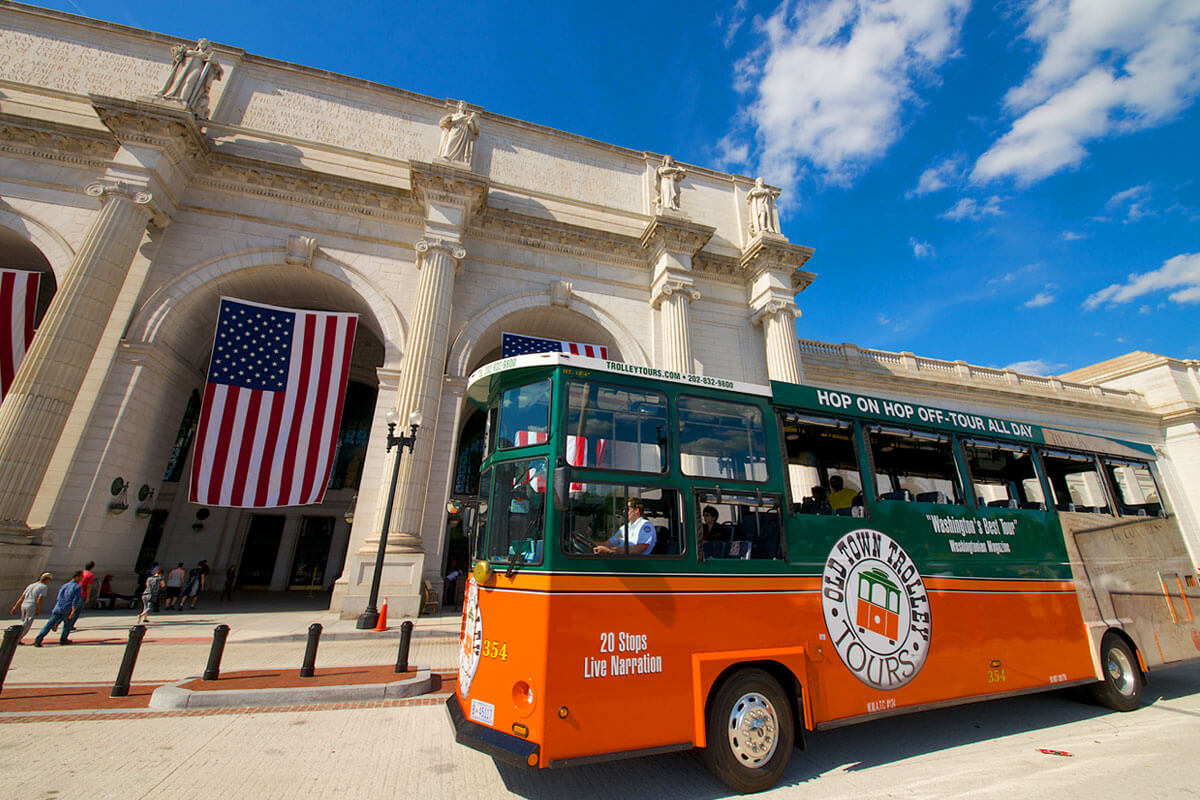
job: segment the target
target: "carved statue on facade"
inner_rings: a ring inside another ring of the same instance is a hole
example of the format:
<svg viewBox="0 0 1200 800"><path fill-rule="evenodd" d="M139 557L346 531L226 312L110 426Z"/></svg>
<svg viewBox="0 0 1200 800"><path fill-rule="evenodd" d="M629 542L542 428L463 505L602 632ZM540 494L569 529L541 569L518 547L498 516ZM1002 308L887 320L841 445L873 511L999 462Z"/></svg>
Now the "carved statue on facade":
<svg viewBox="0 0 1200 800"><path fill-rule="evenodd" d="M467 110L465 102L459 100L456 110L443 116L438 123L442 131L438 154L440 158L470 166L475 142L479 135L479 130L476 113Z"/></svg>
<svg viewBox="0 0 1200 800"><path fill-rule="evenodd" d="M656 206L658 210L680 210L680 183L686 175L685 171L676 164L670 155L665 155L662 164L656 169L657 185L657 191Z"/></svg>
<svg viewBox="0 0 1200 800"><path fill-rule="evenodd" d="M754 187L748 192L747 199L750 210L750 231L752 235L764 233L779 233L776 223L775 202L781 191L765 186L763 179L760 177L756 179Z"/></svg>
<svg viewBox="0 0 1200 800"><path fill-rule="evenodd" d="M159 99L180 101L191 111L201 113L206 110L209 91L213 82L223 77L223 69L217 61L210 42L202 38L192 47L178 45L173 48L173 61L171 71L162 89L157 95Z"/></svg>

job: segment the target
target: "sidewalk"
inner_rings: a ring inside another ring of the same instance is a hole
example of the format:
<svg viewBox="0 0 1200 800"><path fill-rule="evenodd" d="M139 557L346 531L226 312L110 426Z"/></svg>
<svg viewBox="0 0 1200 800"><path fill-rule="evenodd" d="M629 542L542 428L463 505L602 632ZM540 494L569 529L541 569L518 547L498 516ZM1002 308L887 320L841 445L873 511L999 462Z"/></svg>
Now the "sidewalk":
<svg viewBox="0 0 1200 800"><path fill-rule="evenodd" d="M205 595L196 610L163 611L151 617L134 672L129 698L108 698L123 658L129 630L136 622L136 610L88 610L71 636L73 646L61 647L54 632L45 638L41 649L30 646L46 617L40 618L15 654L0 697L0 716L73 711L102 713L152 707L151 699L158 690L154 708L261 707L392 700L440 690L443 676L451 683L458 664L460 612L446 607L441 615L415 618L408 659L410 674L395 675L402 618L388 618L389 631L357 631L354 619L343 620L326 609L327 598L283 594L244 594L224 604ZM215 626L221 623L230 627L217 682L188 681L204 674ZM322 625L314 679L298 678L311 624Z"/></svg>

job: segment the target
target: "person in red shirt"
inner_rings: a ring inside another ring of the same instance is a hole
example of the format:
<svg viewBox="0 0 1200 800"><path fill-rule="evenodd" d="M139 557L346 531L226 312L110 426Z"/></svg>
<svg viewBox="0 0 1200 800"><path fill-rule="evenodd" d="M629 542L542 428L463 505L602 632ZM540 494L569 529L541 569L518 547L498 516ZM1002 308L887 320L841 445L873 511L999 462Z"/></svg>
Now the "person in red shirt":
<svg viewBox="0 0 1200 800"><path fill-rule="evenodd" d="M77 630L79 620L84 609L88 608L93 599L95 584L95 576L93 570L95 565L94 561L89 561L85 566L79 581L80 589L80 604L72 622L72 628Z"/></svg>

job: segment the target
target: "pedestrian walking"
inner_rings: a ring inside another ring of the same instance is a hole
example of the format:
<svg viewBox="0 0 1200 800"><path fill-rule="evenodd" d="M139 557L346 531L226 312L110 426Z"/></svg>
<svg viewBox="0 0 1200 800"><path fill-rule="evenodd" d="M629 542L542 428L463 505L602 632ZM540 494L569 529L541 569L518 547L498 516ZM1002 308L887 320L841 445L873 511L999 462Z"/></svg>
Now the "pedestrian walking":
<svg viewBox="0 0 1200 800"><path fill-rule="evenodd" d="M159 602L159 596L164 584L160 568L154 567L147 578L142 597L142 607L137 620L138 625L148 622L151 611L156 610Z"/></svg>
<svg viewBox="0 0 1200 800"><path fill-rule="evenodd" d="M95 561L88 561L83 570L80 584L81 592L85 607L89 607L94 599L94 589L95 575L93 571L95 565Z"/></svg>
<svg viewBox="0 0 1200 800"><path fill-rule="evenodd" d="M199 593L205 588L205 566L203 561L198 565L189 570L184 590L179 602L179 609L182 610L185 604L190 600L190 608L195 608Z"/></svg>
<svg viewBox="0 0 1200 800"><path fill-rule="evenodd" d="M219 601L223 601L227 600L232 601L232 592L236 579L237 569L236 564L232 563L228 565L225 575L223 589L219 597Z"/></svg>
<svg viewBox="0 0 1200 800"><path fill-rule="evenodd" d="M28 633L36 617L40 612L42 601L48 591L48 584L52 578L51 572L44 572L39 579L27 586L12 608L11 613L16 614L20 611L22 623L22 627L18 642Z"/></svg>
<svg viewBox="0 0 1200 800"><path fill-rule="evenodd" d="M62 624L62 630L59 641L61 645L72 644L68 637L73 626L73 622L82 601L82 594L79 582L82 576L82 571L76 571L69 582L65 583L60 589L49 619L39 634L35 637L34 646L41 647L44 638L55 625Z"/></svg>
<svg viewBox="0 0 1200 800"><path fill-rule="evenodd" d="M182 601L181 596L184 586L186 575L183 562L179 562L177 566L169 571L165 580L165 609L182 608Z"/></svg>

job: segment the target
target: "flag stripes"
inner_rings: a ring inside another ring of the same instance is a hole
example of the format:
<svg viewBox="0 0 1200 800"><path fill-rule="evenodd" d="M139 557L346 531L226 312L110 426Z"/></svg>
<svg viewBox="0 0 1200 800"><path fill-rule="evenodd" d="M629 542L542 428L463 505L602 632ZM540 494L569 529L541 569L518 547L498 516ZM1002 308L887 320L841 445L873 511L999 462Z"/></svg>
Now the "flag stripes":
<svg viewBox="0 0 1200 800"><path fill-rule="evenodd" d="M203 400L189 494L191 502L213 506L262 508L320 503L328 481L338 436L357 318L354 314L289 310L223 298L212 362Z"/></svg>

